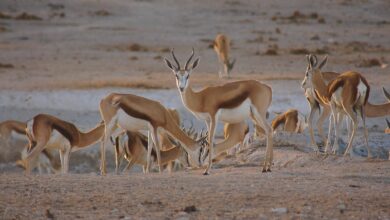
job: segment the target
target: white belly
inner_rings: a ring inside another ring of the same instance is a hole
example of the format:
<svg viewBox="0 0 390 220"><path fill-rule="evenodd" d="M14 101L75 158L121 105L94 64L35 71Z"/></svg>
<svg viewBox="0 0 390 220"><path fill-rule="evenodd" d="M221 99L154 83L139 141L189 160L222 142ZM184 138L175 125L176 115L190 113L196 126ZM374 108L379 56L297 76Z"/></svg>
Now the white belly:
<svg viewBox="0 0 390 220"><path fill-rule="evenodd" d="M149 130L150 124L148 121L136 118L133 117L124 112L123 110L119 109L117 113L118 119L118 125L122 128L129 131L136 131L145 130Z"/></svg>
<svg viewBox="0 0 390 220"><path fill-rule="evenodd" d="M251 103L250 99L246 99L243 103L235 108L229 109L220 109L217 114L219 115L219 120L220 120L227 123L237 123L243 121L248 118L250 117L250 113Z"/></svg>

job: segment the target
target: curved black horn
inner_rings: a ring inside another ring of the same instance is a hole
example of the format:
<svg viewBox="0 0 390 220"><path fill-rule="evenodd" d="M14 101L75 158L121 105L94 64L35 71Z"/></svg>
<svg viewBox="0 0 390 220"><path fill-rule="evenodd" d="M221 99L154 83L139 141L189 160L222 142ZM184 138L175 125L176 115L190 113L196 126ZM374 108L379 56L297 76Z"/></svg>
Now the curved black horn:
<svg viewBox="0 0 390 220"><path fill-rule="evenodd" d="M194 56L194 48L192 48L192 52L191 55L187 61L185 65L185 70L189 70L187 69L188 67L188 65Z"/></svg>
<svg viewBox="0 0 390 220"><path fill-rule="evenodd" d="M172 49L171 52L173 58L177 65L177 69L180 70L180 65L174 53L174 49Z"/></svg>
<svg viewBox="0 0 390 220"><path fill-rule="evenodd" d="M386 91L384 87L382 87L383 92L387 99L390 101L390 94Z"/></svg>
<svg viewBox="0 0 390 220"><path fill-rule="evenodd" d="M388 128L390 128L390 121L389 123L388 119L385 119L387 123Z"/></svg>

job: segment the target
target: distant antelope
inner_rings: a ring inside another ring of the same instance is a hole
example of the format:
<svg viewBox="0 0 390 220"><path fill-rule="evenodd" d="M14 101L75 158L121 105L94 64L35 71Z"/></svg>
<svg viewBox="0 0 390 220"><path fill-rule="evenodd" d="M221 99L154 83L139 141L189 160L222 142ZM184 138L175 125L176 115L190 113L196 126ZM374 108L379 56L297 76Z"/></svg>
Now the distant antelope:
<svg viewBox="0 0 390 220"><path fill-rule="evenodd" d="M266 155L263 166L263 172L267 172L271 171L271 166L273 158L273 152L272 129L266 120L266 114L272 100L272 91L271 87L256 80L247 80L231 82L216 86L210 86L198 91L194 91L191 85L190 76L194 68L198 65L199 57L190 65L191 60L194 56L194 49L190 56L182 69L172 49L172 56L177 66L174 66L169 60L165 59L166 64L173 73L176 79L176 83L184 106L198 118L205 121L209 132L209 147L210 155L213 155L214 145L214 137L217 126L217 122L220 121L227 123L238 123L250 118L264 129L267 136L267 140ZM208 165L203 175L208 175L212 165L212 156L208 156Z"/></svg>
<svg viewBox="0 0 390 220"><path fill-rule="evenodd" d="M385 129L385 133L388 134L390 134L390 122L386 119L387 124L387 128Z"/></svg>
<svg viewBox="0 0 390 220"><path fill-rule="evenodd" d="M318 149L317 145L314 138L314 134L312 124L314 115L317 111L321 112L321 106L323 110L317 122L317 126L318 132L323 141L326 146L327 144L327 140L323 133L323 124L325 119L329 118L331 111L330 106L323 102L320 98L320 93L318 90L306 87L307 78L305 74L305 78L302 82L302 87L305 91L305 95L310 105L310 113L308 119L308 124L310 135L311 145ZM382 117L390 114L390 103L376 104L371 104L368 100L365 106L365 115L368 117ZM326 85L340 75L339 73L331 72L321 72L322 78L325 82ZM309 68L317 68L317 56L309 54L311 55L307 55L308 65L306 69L306 74ZM384 93L389 97L388 93L383 89ZM330 122L330 127L332 126Z"/></svg>
<svg viewBox="0 0 390 220"><path fill-rule="evenodd" d="M53 148L59 150L62 170L62 173L68 173L70 153L83 149L96 143L100 140L104 132L104 124L100 123L93 129L86 133L79 131L77 127L73 124L50 115L44 114L39 114L27 123L26 133L29 140L29 155L24 159L26 166L26 173L29 174L31 170L30 162L42 152L45 148L48 149Z"/></svg>
<svg viewBox="0 0 390 220"><path fill-rule="evenodd" d="M279 126L283 125L282 131L285 131L293 133L302 133L305 129L307 127L306 118L300 113L295 109L290 109L288 110L282 114L277 115L273 120L271 125L273 129L274 133L278 128Z"/></svg>
<svg viewBox="0 0 390 220"><path fill-rule="evenodd" d="M331 107L333 123L335 126L335 133L334 150L339 149L338 143L339 133L339 126L345 114L351 119L353 127L346 151L343 156L347 155L350 151L358 124L358 114L361 118L363 123L365 141L369 157L372 157L371 152L368 146L368 132L365 125L365 108L370 92L370 88L366 79L359 73L350 71L343 73L338 76L328 84L325 82L321 73L321 68L327 63L327 57L325 57L318 67L312 67L310 56L308 56L309 67L306 72L304 83L301 84L304 89L313 89L320 100ZM325 151L328 152L329 146L330 145L331 125L330 127L327 144Z"/></svg>
<svg viewBox="0 0 390 220"><path fill-rule="evenodd" d="M229 58L230 46L230 41L228 37L222 34L218 34L216 37L213 45L214 49L218 56L219 62L219 77L222 78L223 76L223 72L229 79L230 75L230 72L233 68L235 62L234 58L231 62Z"/></svg>

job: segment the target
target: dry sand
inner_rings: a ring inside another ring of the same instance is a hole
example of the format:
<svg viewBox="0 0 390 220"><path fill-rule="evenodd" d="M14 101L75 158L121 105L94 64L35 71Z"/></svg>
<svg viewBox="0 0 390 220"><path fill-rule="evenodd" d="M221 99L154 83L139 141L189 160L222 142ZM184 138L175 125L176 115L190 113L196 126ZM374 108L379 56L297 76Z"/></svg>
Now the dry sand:
<svg viewBox="0 0 390 220"><path fill-rule="evenodd" d="M218 84L228 81L218 79L217 57L209 46L216 34L222 32L232 39L232 57L238 58L230 80L247 79L260 79L273 86L273 100L270 111L283 111L289 108L296 108L306 114L309 110L299 85L306 67L305 53L312 52L322 55L329 54L329 60L325 70L332 71L357 70L365 75L373 89L369 100L374 103L385 102L380 87L390 88L389 62L390 58L390 2L385 0L331 0L316 2L305 0L244 1L224 0L211 1L137 0L133 1L117 0L104 1L82 0L56 1L25 1L1 0L0 6L0 119L28 120L40 112L50 113L72 122L85 131L99 122L98 101L106 94L113 91L130 92L159 100L168 106L178 108L187 126L192 119L199 128L204 124L195 120L183 107L175 89L174 78L163 63L162 57L169 56L169 49L173 47L183 63L193 46L201 59L199 67L194 71L192 79L196 87ZM279 134L275 136L274 164L272 173L261 173L259 164L263 161L264 149L263 141L253 143L249 148L216 164L211 176L201 176L201 170L182 171L171 173L142 175L139 166L127 174L98 176L99 158L98 145L71 155L71 173L67 175L37 175L25 176L14 164L25 141L14 141L11 148L1 147L0 152L0 219L72 219L76 218L95 219L117 218L122 219L210 219L390 219L390 164L387 158L390 147L390 136L383 134L384 118L368 119L370 146L378 159L367 160L358 156L366 156L361 128L354 143L355 158L315 155L308 147L308 134L297 135ZM109 170L113 169L113 156L108 154Z"/></svg>

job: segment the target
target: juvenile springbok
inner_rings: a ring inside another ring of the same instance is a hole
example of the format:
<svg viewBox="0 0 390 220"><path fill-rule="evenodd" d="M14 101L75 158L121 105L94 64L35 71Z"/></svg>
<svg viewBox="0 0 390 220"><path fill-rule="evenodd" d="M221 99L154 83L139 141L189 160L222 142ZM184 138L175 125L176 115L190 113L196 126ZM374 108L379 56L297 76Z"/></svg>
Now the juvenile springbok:
<svg viewBox="0 0 390 220"><path fill-rule="evenodd" d="M222 78L224 73L229 79L230 77L230 73L235 63L235 58L231 61L229 58L230 46L230 42L229 38L225 35L219 33L216 37L213 45L214 49L218 56L219 62L219 77Z"/></svg>
<svg viewBox="0 0 390 220"><path fill-rule="evenodd" d="M310 107L310 112L308 120L308 125L310 134L311 146L314 146L315 150L318 150L318 147L316 143L314 138L314 134L312 125L314 116L317 111L321 112L321 108L324 108L317 122L317 126L318 132L323 141L324 145L327 146L327 140L323 133L323 124L325 119L330 117L331 110L330 106L324 103L319 97L319 91L314 89L306 88L306 84L307 78L305 77L302 83L302 87L305 91L305 95L309 103ZM381 117L385 116L390 115L390 102L381 104L371 104L368 100L365 106L365 115L368 117ZM340 75L339 73L331 72L321 72L323 80L324 80L326 85ZM306 73L310 68L317 68L317 56L309 54L311 55L307 55L308 65L306 69ZM386 91L383 89L384 92L386 96ZM332 127L331 123L329 126Z"/></svg>
<svg viewBox="0 0 390 220"><path fill-rule="evenodd" d="M208 165L204 173L205 175L209 174L210 169L212 166L212 158L214 146L214 137L218 121L222 121L226 123L238 123L243 121L250 117L254 122L262 127L267 135L267 142L266 155L263 168L263 172L271 171L270 167L272 163L273 157L272 129L266 121L266 114L272 100L272 91L270 87L255 80L251 80L230 82L223 85L207 87L197 92L193 91L190 80L189 79L193 69L198 65L199 57L190 65L189 65L194 55L194 50L182 69L172 49L172 56L177 66L172 65L170 61L165 58L166 65L171 69L175 76L177 86L181 96L184 106L198 118L206 121L206 123L209 133L209 145L208 147L210 152Z"/></svg>
<svg viewBox="0 0 390 220"><path fill-rule="evenodd" d="M310 64L305 76L304 82L301 86L305 89L310 89L314 90L321 101L331 107L333 123L335 127L335 133L334 150L339 150L338 142L339 132L339 126L345 114L351 119L353 128L344 156L346 156L350 151L358 124L357 114L362 118L365 139L368 156L371 157L371 152L368 145L368 132L365 125L365 105L369 97L370 89L366 79L359 73L350 71L343 73L338 76L327 85L321 73L321 68L327 63L327 57L325 57L318 67L311 66L310 57L308 57L308 61ZM328 152L330 143L331 130L331 126L330 126L325 152Z"/></svg>
<svg viewBox="0 0 390 220"><path fill-rule="evenodd" d="M201 166L199 156L202 145L201 141L196 141L187 136L180 128L178 124L174 120L171 114L160 102L131 94L125 94L111 93L100 101L100 113L105 125L105 130L101 146L101 172L103 176L106 172L105 165L105 147L109 143L109 139L112 133L119 127L124 130L133 132L146 131L148 132L148 150L147 163L148 161L146 172L149 172L151 160L152 147L155 147L160 173L161 171L161 159L160 157L161 141L158 136L159 130L162 130L168 133L173 138L181 143L188 153L190 157L190 161L193 166Z"/></svg>
<svg viewBox="0 0 390 220"><path fill-rule="evenodd" d="M31 120L27 122L26 134L29 140L29 146L28 155L24 160L26 167L26 172L28 175L31 171L30 162L41 152L45 149L49 149L53 148L59 150L62 170L62 173L68 173L70 153L83 149L96 143L101 139L104 131L104 124L100 123L93 129L86 133L79 131L77 127L73 124L50 115L44 114L38 114Z"/></svg>
<svg viewBox="0 0 390 220"><path fill-rule="evenodd" d="M285 112L276 116L273 120L271 125L274 132L275 133L279 126L283 125L282 131L284 131L292 133L303 133L303 132L307 126L306 119L304 116L295 109L290 109Z"/></svg>

